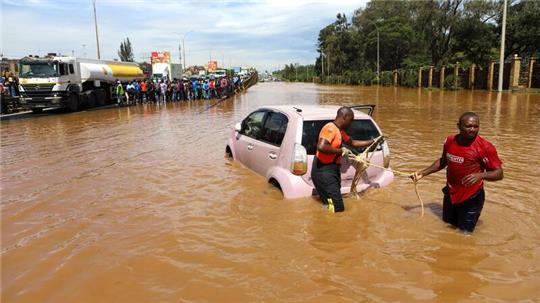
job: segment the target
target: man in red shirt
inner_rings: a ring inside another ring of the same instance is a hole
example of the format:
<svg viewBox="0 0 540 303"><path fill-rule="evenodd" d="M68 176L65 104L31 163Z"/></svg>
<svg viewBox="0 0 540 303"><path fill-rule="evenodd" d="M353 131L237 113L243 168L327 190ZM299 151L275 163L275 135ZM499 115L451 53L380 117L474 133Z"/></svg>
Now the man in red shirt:
<svg viewBox="0 0 540 303"><path fill-rule="evenodd" d="M372 140L352 140L345 131L350 126L354 119L354 113L349 107L341 107L338 111L335 120L326 124L321 130L318 141L316 155L313 162L311 176L315 187L323 203L328 204L328 208L330 212L340 212L344 211L344 205L341 193L341 175L340 170L341 158L351 153L346 147L342 147L343 142L349 145L357 148L370 146L374 141Z"/></svg>
<svg viewBox="0 0 540 303"><path fill-rule="evenodd" d="M467 112L462 114L457 124L460 134L448 136L444 144L442 156L430 166L419 172L415 172L411 177L415 181L419 180L423 177L447 167L447 184L443 191L444 195L443 204L443 220L463 231L473 232L482 211L485 196L483 186L483 181L497 181L503 178L502 163L493 144L478 135L479 129L479 118L475 113Z"/></svg>

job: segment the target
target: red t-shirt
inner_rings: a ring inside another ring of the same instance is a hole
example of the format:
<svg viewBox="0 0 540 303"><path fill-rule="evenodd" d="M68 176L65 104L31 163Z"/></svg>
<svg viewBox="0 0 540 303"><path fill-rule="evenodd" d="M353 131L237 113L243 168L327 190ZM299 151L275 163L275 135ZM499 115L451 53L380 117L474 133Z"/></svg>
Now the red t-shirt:
<svg viewBox="0 0 540 303"><path fill-rule="evenodd" d="M447 161L447 182L450 199L453 204L458 204L464 202L483 187L483 179L469 186L462 185L462 179L469 174L478 173L486 171L491 171L501 167L502 163L497 154L495 147L490 142L479 136L468 146L463 146L458 144L456 139L457 135L449 135L445 142L443 151Z"/></svg>
<svg viewBox="0 0 540 303"><path fill-rule="evenodd" d="M342 141L349 142L350 138L345 131L340 130L333 122L329 122L322 128L318 138L324 138L330 143L333 148L339 149L342 145ZM331 154L327 154L316 150L316 156L321 162L325 164L329 164L334 162L338 164L341 163L341 155Z"/></svg>

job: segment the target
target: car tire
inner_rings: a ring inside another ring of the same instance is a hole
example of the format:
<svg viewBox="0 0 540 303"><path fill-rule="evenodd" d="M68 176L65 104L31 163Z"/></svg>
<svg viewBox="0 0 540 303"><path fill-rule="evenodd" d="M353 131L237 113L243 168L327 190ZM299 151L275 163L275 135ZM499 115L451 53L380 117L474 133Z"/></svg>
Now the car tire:
<svg viewBox="0 0 540 303"><path fill-rule="evenodd" d="M225 157L229 160L233 160L233 155L231 150L227 145L225 153Z"/></svg>
<svg viewBox="0 0 540 303"><path fill-rule="evenodd" d="M272 178L267 181L274 186L282 192L282 189L279 183L276 179Z"/></svg>

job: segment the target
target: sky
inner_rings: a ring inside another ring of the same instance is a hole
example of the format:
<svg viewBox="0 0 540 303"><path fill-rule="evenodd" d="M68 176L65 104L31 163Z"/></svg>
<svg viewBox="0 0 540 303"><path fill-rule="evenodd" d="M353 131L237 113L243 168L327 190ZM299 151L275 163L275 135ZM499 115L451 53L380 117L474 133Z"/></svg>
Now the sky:
<svg viewBox="0 0 540 303"><path fill-rule="evenodd" d="M179 62L179 46L184 40L186 65L205 65L210 58L218 61L218 65L226 67L241 66L256 67L259 71L280 69L289 63L312 64L317 56L316 45L319 30L334 21L339 11L350 17L356 9L365 7L367 0L330 0L324 1L294 0L246 0L242 1L194 0L177 1L169 0L96 0L101 59L118 59L117 51L122 40L128 37L131 41L136 62L149 61L151 51L170 51L173 62ZM81 57L97 58L96 44L93 15L92 0L1 0L1 37L0 52L6 58L19 58L30 54L41 55L52 52Z"/></svg>

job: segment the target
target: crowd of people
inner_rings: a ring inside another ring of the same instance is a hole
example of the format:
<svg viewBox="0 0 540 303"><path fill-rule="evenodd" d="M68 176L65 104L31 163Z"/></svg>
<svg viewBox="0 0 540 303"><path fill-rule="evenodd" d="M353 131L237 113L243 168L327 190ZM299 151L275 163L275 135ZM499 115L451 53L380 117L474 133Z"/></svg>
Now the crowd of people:
<svg viewBox="0 0 540 303"><path fill-rule="evenodd" d="M9 71L2 71L0 78L0 98L1 114L5 114L10 112L19 106L18 100L19 92L18 86L19 84L18 79L13 72Z"/></svg>
<svg viewBox="0 0 540 303"><path fill-rule="evenodd" d="M16 76L10 71L3 71L0 77L0 93L2 96L13 97L17 97L18 95L18 80Z"/></svg>
<svg viewBox="0 0 540 303"><path fill-rule="evenodd" d="M169 80L165 78L163 79L147 79L130 81L125 85L118 80L115 89L115 93L118 98L118 104L123 105L135 104L151 102L170 102L217 99L230 95L239 90L243 89L243 81L241 77L237 76L226 76L228 77L212 78L195 77Z"/></svg>

